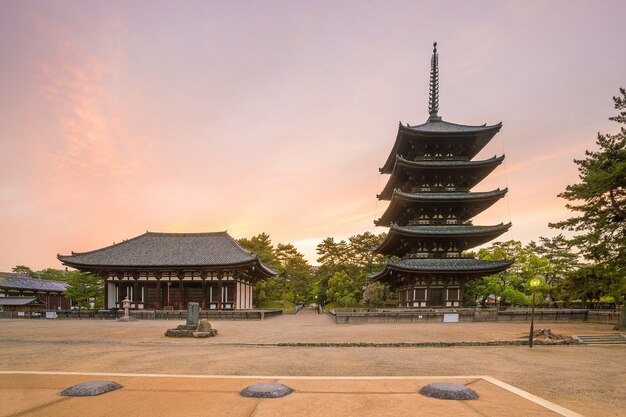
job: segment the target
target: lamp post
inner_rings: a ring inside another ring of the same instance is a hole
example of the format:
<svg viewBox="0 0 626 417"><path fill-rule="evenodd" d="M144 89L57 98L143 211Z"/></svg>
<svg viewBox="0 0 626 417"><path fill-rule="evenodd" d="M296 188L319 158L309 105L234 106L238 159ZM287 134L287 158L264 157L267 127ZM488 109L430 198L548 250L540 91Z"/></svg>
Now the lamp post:
<svg viewBox="0 0 626 417"><path fill-rule="evenodd" d="M535 303L536 289L538 285L539 287L540 281L540 280L535 278L529 282L532 289L532 302L531 321L529 337L529 347L531 348L533 347L534 327L534 321Z"/></svg>

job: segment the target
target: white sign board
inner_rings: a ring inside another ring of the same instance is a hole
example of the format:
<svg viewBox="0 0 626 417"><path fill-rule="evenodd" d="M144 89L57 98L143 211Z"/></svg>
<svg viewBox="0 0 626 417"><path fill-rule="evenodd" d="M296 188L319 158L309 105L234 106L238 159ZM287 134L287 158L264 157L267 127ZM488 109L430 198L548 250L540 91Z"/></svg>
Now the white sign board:
<svg viewBox="0 0 626 417"><path fill-rule="evenodd" d="M457 313L444 313L443 318L443 322L446 323L458 323L459 321L459 314Z"/></svg>
<svg viewBox="0 0 626 417"><path fill-rule="evenodd" d="M45 314L46 319L56 319L57 317L57 313L53 311L46 311Z"/></svg>

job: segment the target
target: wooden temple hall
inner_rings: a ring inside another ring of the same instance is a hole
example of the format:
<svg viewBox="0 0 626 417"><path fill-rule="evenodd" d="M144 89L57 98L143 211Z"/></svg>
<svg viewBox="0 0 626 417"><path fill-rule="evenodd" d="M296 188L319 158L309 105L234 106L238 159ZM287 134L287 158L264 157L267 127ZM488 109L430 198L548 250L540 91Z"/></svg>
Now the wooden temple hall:
<svg viewBox="0 0 626 417"><path fill-rule="evenodd" d="M468 126L444 121L438 114L438 56L435 42L431 65L429 108L429 117L425 123L411 126L400 124L394 145L384 165L380 170L381 174L390 174L389 181L377 198L390 201L389 207L374 224L390 228L385 241L373 251L390 257L384 269L370 277L385 283L398 290L398 307L459 307L463 305L463 289L466 282L506 270L514 262L509 260L486 261L467 257L464 252L498 237L510 228L512 224L474 225L471 219L505 196L507 188L480 192L470 191L503 162L504 155L483 160L473 160L477 155L501 129L501 123L493 125Z"/></svg>
<svg viewBox="0 0 626 417"><path fill-rule="evenodd" d="M185 309L188 302L198 302L201 309L234 310L253 308L252 285L258 280L275 276L276 272L260 261L257 255L244 249L226 232L202 233L147 233L117 244L88 252L58 255L58 259L65 265L101 277L104 282L104 292L105 308L122 308L122 301L128 297L133 309Z"/></svg>

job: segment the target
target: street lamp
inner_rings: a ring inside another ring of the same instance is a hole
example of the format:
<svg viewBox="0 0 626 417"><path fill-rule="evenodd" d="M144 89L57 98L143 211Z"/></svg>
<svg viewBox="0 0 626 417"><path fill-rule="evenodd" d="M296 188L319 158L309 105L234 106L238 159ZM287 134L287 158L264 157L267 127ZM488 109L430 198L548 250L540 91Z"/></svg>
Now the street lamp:
<svg viewBox="0 0 626 417"><path fill-rule="evenodd" d="M540 280L535 278L529 282L532 289L532 304L531 321L529 337L529 347L531 348L533 347L534 327L534 321L535 303L536 289L540 284Z"/></svg>

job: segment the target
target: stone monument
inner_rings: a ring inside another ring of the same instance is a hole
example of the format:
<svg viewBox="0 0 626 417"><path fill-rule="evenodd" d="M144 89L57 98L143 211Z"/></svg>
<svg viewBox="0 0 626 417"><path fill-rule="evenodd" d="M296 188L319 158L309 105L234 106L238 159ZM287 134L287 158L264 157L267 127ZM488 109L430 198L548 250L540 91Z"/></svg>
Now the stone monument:
<svg viewBox="0 0 626 417"><path fill-rule="evenodd" d="M188 303L186 324L177 326L175 329L167 329L164 336L171 337L193 337L197 338L212 337L217 335L217 329L212 329L210 322L206 319L199 319L199 303L190 302Z"/></svg>

